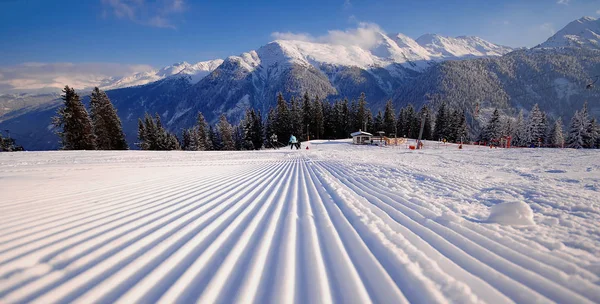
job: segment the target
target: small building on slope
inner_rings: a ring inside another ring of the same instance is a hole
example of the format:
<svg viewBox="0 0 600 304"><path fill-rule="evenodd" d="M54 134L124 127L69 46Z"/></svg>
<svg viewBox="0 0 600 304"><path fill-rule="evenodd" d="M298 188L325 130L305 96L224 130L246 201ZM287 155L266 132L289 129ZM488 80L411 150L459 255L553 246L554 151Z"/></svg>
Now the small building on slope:
<svg viewBox="0 0 600 304"><path fill-rule="evenodd" d="M370 144L373 136L372 134L360 130L357 132L351 133L351 135L353 139L353 144L357 145Z"/></svg>

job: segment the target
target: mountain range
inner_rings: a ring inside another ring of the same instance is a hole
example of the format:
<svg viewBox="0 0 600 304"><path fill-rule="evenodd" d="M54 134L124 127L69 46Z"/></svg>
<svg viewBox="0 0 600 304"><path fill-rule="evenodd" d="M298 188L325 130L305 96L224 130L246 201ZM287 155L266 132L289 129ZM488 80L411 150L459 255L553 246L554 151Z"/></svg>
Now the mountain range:
<svg viewBox="0 0 600 304"><path fill-rule="evenodd" d="M193 125L197 112L202 111L208 120L213 122L223 112L233 121L238 121L248 107L252 107L265 113L275 102L277 93L282 92L286 98L302 95L305 91L329 100L346 97L353 99L365 92L372 110L380 110L388 99L392 99L397 107L412 103L418 106L428 102L434 107L442 101L465 110L470 114L472 127L487 117L475 115L476 107L484 113L496 107L511 115L519 108L529 109L535 102L555 117L562 116L567 118L587 99L598 98L598 89L586 90L586 84L593 81L595 75L600 75L600 21L588 16L571 23L541 44L531 49L516 49L495 44L474 36L446 37L429 33L414 40L406 35L375 32L369 41L348 44L298 40L276 40L255 50L227 58L193 64L183 62L157 70L102 81L99 86L105 90L117 108L130 144L135 141L137 119L147 112L160 114L166 126L175 131ZM50 102L38 101L20 108L10 108L10 95L0 95L0 111L0 128L12 130L14 134L19 134L19 142L29 149L57 149L57 137L52 134L48 123L59 104L54 94ZM600 105L590 103L590 110L595 116L600 112ZM20 100L27 100L26 96L20 95Z"/></svg>

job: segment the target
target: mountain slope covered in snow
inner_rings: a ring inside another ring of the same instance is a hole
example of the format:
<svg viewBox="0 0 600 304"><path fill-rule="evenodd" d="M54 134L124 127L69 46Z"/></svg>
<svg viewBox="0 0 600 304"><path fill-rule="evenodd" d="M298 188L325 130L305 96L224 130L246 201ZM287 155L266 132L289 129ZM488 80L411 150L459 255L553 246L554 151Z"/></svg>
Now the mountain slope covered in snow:
<svg viewBox="0 0 600 304"><path fill-rule="evenodd" d="M542 48L571 47L583 47L587 48L600 49L600 20L592 17L584 17L570 23L551 37L545 42L538 46Z"/></svg>

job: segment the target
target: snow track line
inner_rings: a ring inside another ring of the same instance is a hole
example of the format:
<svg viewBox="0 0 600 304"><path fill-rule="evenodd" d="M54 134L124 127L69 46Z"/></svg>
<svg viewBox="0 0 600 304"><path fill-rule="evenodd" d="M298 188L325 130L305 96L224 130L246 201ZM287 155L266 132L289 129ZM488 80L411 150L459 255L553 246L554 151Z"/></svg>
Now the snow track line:
<svg viewBox="0 0 600 304"><path fill-rule="evenodd" d="M76 261L78 264L79 273L75 273L78 278L82 276L81 272L87 273L84 280L72 280L76 277L71 273L68 281L62 280L50 285L42 284L41 289L34 297L38 301L47 302L59 301L67 302L66 297L72 300L78 295L71 292L73 290L78 290L81 294L86 289L81 289L82 283L88 282L88 286L95 282L99 282L131 261L142 252L146 252L166 238L163 233L163 236L153 233L156 237L142 236L135 238L133 241L140 244L136 246L124 246L125 251L116 252L111 248L109 252L101 253L93 253L98 258L88 257ZM223 196L224 199L231 201L232 198L241 196L244 193L232 194L230 190L235 189L243 189L258 182L251 177L223 188L216 195ZM229 204L225 204L219 205L219 200L213 200L215 197L209 197L205 199L215 206L219 206L221 211L231 213L234 209L225 210ZM218 219L219 211L215 209L202 216L211 221ZM31 291L28 291L30 297L32 297ZM51 293L44 292L52 289ZM263 172L273 171L269 169ZM80 288L74 288L74 286L80 286ZM37 296L41 296L38 300Z"/></svg>
<svg viewBox="0 0 600 304"><path fill-rule="evenodd" d="M391 217L395 221L407 227L414 232L425 229L430 231L440 236L446 240L450 241L464 252L511 278L539 292L538 296L545 295L558 302L569 302L588 303L588 301L576 292L571 291L552 281L548 278L514 264L513 261L507 260L486 249L479 244L473 241L463 237L459 237L456 232L449 233L451 230L431 220L424 217L408 207L401 208L404 213L384 202L386 195L381 189L369 188L360 182L352 181L352 177L344 177L335 173L333 175L342 181L349 180L344 184L361 196L365 197L372 205ZM513 293L510 297L521 296L520 294ZM334 167L328 167L330 172L335 171ZM420 233L421 237L426 234ZM513 299L520 301L517 297ZM397 203L396 206L401 207Z"/></svg>
<svg viewBox="0 0 600 304"><path fill-rule="evenodd" d="M105 219L110 220L109 224L114 223L118 223L118 220L127 218L135 215L138 218L143 218L143 214L138 213L140 212L139 206L128 204L125 210L115 213L115 211L107 215L102 214L102 216L98 219L91 221L87 219L83 226L74 226L79 228L83 227L92 226L83 230L80 230L77 234L70 233L74 227L68 227L64 228L58 232L47 235L36 242L30 241L26 244L34 244L39 247L30 250L30 253L40 249L40 244L48 243L52 244L68 238L70 242L74 241L73 236L81 234L88 231L94 231L95 228L100 227L104 228L104 231L109 231L111 226L106 226L107 223ZM171 189L167 192L163 193L159 196L155 196L150 202L145 202L145 199L153 196L152 192L145 197L137 197L135 200L139 202L144 202L141 206L145 208L140 211L148 212L152 212L158 208L164 208L162 201L163 197L168 197L172 194L178 193L180 189L188 187L190 185L186 185L178 188ZM13 260L6 257L4 253L0 252L0 258L8 262ZM181 197L187 195L184 191L182 194L178 194L175 198ZM115 220L114 215L119 214L127 211ZM0 275L2 272L2 266L3 262L0 262ZM56 236L57 240L53 240L52 236ZM62 237L60 233L68 235ZM100 230L98 234L103 233ZM22 245L17 246L21 247Z"/></svg>
<svg viewBox="0 0 600 304"><path fill-rule="evenodd" d="M366 303L374 301L380 303L409 303L406 298L385 269L376 258L347 218L337 206L321 183L312 166L306 166L307 173L310 178L309 189L311 194L320 210L316 213L317 223L322 223L321 227L326 228L323 233L325 240L325 252L329 253L331 262L332 278L331 282L339 292L338 299L345 303L351 302Z"/></svg>
<svg viewBox="0 0 600 304"><path fill-rule="evenodd" d="M473 229L474 225L459 225L455 223L450 223L444 226L453 230L468 239L473 241L507 260L528 270L535 272L544 277L562 286L564 286L578 293L595 302L600 302L600 287L588 281L575 277L566 276L564 272L556 268L550 263L544 263L536 259L529 257L529 255L537 253L536 251L525 253L518 251L499 242L494 238L486 236ZM382 202L386 203L395 209L399 209L396 202L400 202L416 212L421 211L421 215L425 218L431 219L437 217L435 214L406 199L404 196L399 196L390 191L381 192L377 190L377 185L373 184L369 179L362 177L348 177L352 174L343 173L340 169L341 174L352 182L357 185L364 185L363 190L370 191L382 199ZM426 226L435 225L428 220L423 222ZM571 268L576 266L571 264ZM408 209L404 210L409 213ZM389 203L391 201L395 203Z"/></svg>
<svg viewBox="0 0 600 304"><path fill-rule="evenodd" d="M108 204L102 203L98 206L94 208L85 209L76 214L67 214L72 218L70 222L64 223L59 223L62 225L78 221L86 220L97 215L120 209L126 203L140 199L137 188L136 191L126 195L122 195L119 193L111 193L85 201L83 204L88 204L93 202L95 207L97 202L109 201ZM161 193L162 197L169 193L175 193L177 189L183 189L193 185L197 187L209 185L218 182L225 182L233 177L218 177L220 176L204 179L196 179L182 184L179 180L169 184L163 185L159 187L152 185L141 191L152 190L147 196L151 196L155 193ZM45 234L47 234L49 228L58 226L52 218L45 221L37 221L31 224L33 227ZM30 232L31 228L26 227L9 233L4 236L0 237L1 240L16 232L26 231L31 233L26 235L11 236L15 239L30 235L36 231ZM252 176L258 169L244 172L240 176ZM53 216L59 218L64 218L65 214L61 214ZM0 241L0 246L10 241ZM106 207L116 206L116 208L110 209L106 209ZM85 217L76 217L81 214L86 215ZM43 226L46 224L54 224L54 226ZM98 213L92 213L97 210L101 211ZM189 180L188 176L183 180Z"/></svg>
<svg viewBox="0 0 600 304"><path fill-rule="evenodd" d="M564 205L559 201L571 191L588 185L568 183L551 183L547 198L538 187L558 175L543 174L552 168L545 166L537 179L522 186L505 178L518 173L504 171L502 161L489 161L473 152L475 165L460 161L460 155L430 158L423 152L406 154L407 160L434 160L434 165L465 164L465 172L430 166L421 167L385 154L385 149L344 146L344 151L326 142L309 150L214 153L107 153L103 152L51 153L45 158L24 153L21 167L7 168L0 165L0 174L10 171L8 181L20 189L27 189L22 179L40 186L29 193L9 192L10 200L0 203L0 303L122 303L502 303L600 303L600 293L595 222L600 206L576 201L593 197L592 191L576 193ZM507 198L526 200L534 210L537 226L517 227L485 222L489 207ZM491 172L465 175L490 163ZM81 186L79 194L68 191L72 181ZM576 167L587 176L599 169ZM599 179L582 177L582 181L596 185ZM50 177L59 178L46 184Z"/></svg>
<svg viewBox="0 0 600 304"><path fill-rule="evenodd" d="M195 177L194 172L191 172L182 177L177 177L174 181L172 177L157 180L155 179L148 185L141 187L133 188L137 191L130 191L134 189L125 188L131 193L128 197L133 197L136 193L143 192L150 190L171 189L173 185L177 185L182 186L182 182L189 183L189 179ZM75 208L73 207L85 206L91 202L105 200L109 197L117 197L121 198L120 193L122 192L114 192L112 191L105 194L84 199L83 201L79 201L75 204L69 204L69 207ZM57 207L64 205L62 203L54 203L47 207L43 206L39 213L43 214L47 214L47 209L51 209L53 205L55 211ZM7 218L6 220L14 226L18 225L18 219L13 219ZM25 220L29 219L36 214L27 213L27 214L20 216ZM64 210L63 213L56 211L53 213L64 216ZM220 178L221 173L217 175L209 178ZM12 226L0 227L0 229L7 229ZM166 180L170 182L165 185L162 181ZM160 188L156 188L156 184L161 184ZM101 208L104 206L99 206L96 208ZM86 212L90 210L87 208Z"/></svg>

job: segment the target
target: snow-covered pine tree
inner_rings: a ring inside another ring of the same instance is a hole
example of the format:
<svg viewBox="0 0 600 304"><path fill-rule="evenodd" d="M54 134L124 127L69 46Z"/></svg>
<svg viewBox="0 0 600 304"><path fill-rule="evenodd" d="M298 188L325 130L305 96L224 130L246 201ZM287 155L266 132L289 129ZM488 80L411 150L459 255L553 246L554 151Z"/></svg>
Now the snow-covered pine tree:
<svg viewBox="0 0 600 304"><path fill-rule="evenodd" d="M211 146L210 139L208 131L208 125L202 113L200 112L199 111L197 118L197 124L196 128L197 140L198 141L197 145L197 149L201 151L211 150Z"/></svg>
<svg viewBox="0 0 600 304"><path fill-rule="evenodd" d="M356 130L361 129L366 132L368 132L368 125L369 117L371 114L367 104L366 97L365 93L363 92L360 96L358 102L356 112L356 119L355 124L356 122L355 128Z"/></svg>
<svg viewBox="0 0 600 304"><path fill-rule="evenodd" d="M292 126L291 130L293 134L297 136L300 141L304 138L303 135L305 133L303 125L303 116L302 109L299 103L296 98L292 97L290 103L290 122Z"/></svg>
<svg viewBox="0 0 600 304"><path fill-rule="evenodd" d="M598 148L597 144L600 137L600 127L597 122L596 118L594 116L587 125L586 132L586 137L584 140L584 144L586 148Z"/></svg>
<svg viewBox="0 0 600 304"><path fill-rule="evenodd" d="M91 121L89 115L75 90L66 85L63 91L64 95L61 96L63 101L63 107L59 108L57 112L57 116L53 117L52 123L56 129L56 133L61 139L62 150L95 150L95 138Z"/></svg>
<svg viewBox="0 0 600 304"><path fill-rule="evenodd" d="M526 122L524 118L523 110L521 108L518 115L514 125L514 132L512 141L512 145L518 147L522 147L527 145L527 126Z"/></svg>
<svg viewBox="0 0 600 304"><path fill-rule="evenodd" d="M545 137L547 133L547 124L546 115L539 108L537 102L533 107L529 114L527 122L527 145L538 145L541 141L541 143L545 142Z"/></svg>
<svg viewBox="0 0 600 304"><path fill-rule="evenodd" d="M435 140L447 139L448 135L450 119L449 118L449 114L445 102L442 102L439 107L437 113L435 121L433 136Z"/></svg>
<svg viewBox="0 0 600 304"><path fill-rule="evenodd" d="M452 111L448 111L449 115L447 117L448 122L447 123L447 135L446 137L449 142L456 142L460 141L460 138L457 138L460 120L460 113L457 109Z"/></svg>
<svg viewBox="0 0 600 304"><path fill-rule="evenodd" d="M303 98L301 110L303 119L302 120L302 138L315 137L311 134L313 133L309 134L306 133L311 131L309 129L307 132L307 126L311 125L312 119L312 105L308 92L305 92ZM267 139L270 135L271 134L267 134Z"/></svg>
<svg viewBox="0 0 600 304"><path fill-rule="evenodd" d="M170 151L173 150L179 150L181 149L179 141L176 135L172 133L167 132L165 136L165 140L166 140L164 144L165 148L164 150Z"/></svg>
<svg viewBox="0 0 600 304"><path fill-rule="evenodd" d="M553 147L558 148L562 148L564 145L564 135L562 123L562 119L559 117L555 122L552 128L551 134L550 137L550 145Z"/></svg>
<svg viewBox="0 0 600 304"><path fill-rule="evenodd" d="M464 112L460 112L459 116L458 117L458 122L456 132L456 141L459 142L469 142L470 140L469 135L469 131L466 119L466 116Z"/></svg>
<svg viewBox="0 0 600 304"><path fill-rule="evenodd" d="M502 120L502 136L510 136L511 138L514 136L515 130L515 123L514 119L510 117L506 117L506 118Z"/></svg>
<svg viewBox="0 0 600 304"><path fill-rule="evenodd" d="M173 144L170 139L169 136L170 135L164 127L163 127L159 113L155 113L156 139L156 149L154 150L171 150L170 148Z"/></svg>
<svg viewBox="0 0 600 304"><path fill-rule="evenodd" d="M393 105L392 101L391 99L387 101L385 109L383 116L383 130L387 135L395 133L396 125L395 111Z"/></svg>
<svg viewBox="0 0 600 304"><path fill-rule="evenodd" d="M351 118L349 105L349 101L346 97L341 104L341 109L339 115L340 115L338 123L339 123L338 131L339 131L337 138L347 138L351 135L349 134L353 132L351 128L352 123Z"/></svg>
<svg viewBox="0 0 600 304"><path fill-rule="evenodd" d="M333 105L326 100L322 102L323 122L324 127L323 130L322 138L332 139L335 135L335 122L337 118L335 114Z"/></svg>
<svg viewBox="0 0 600 304"><path fill-rule="evenodd" d="M189 134L193 132L193 129L184 129L182 133L182 142L181 147L183 150L190 151L195 151L194 146L193 148L191 134Z"/></svg>
<svg viewBox="0 0 600 304"><path fill-rule="evenodd" d="M117 114L117 112L110 100L104 91L99 90L99 88L95 87L90 97L90 116L96 140L96 149L103 150L127 150L128 146L123 131L121 121Z"/></svg>
<svg viewBox="0 0 600 304"><path fill-rule="evenodd" d="M275 109L275 116L271 126L274 132L277 136L279 141L287 141L287 139L293 131L291 121L291 116L288 104L280 92L277 97L277 101Z"/></svg>
<svg viewBox="0 0 600 304"><path fill-rule="evenodd" d="M481 136L480 136L483 141L491 142L494 141L499 141L502 135L503 128L498 108L496 108L487 124L483 130Z"/></svg>
<svg viewBox="0 0 600 304"><path fill-rule="evenodd" d="M222 150L235 150L235 142L233 136L233 128L229 122L228 122L226 117L225 114L221 114L217 127L222 139Z"/></svg>
<svg viewBox="0 0 600 304"><path fill-rule="evenodd" d="M215 151L222 150L223 145L222 144L222 139L219 131L218 128L214 129L212 125L209 128L209 140L211 144L210 149Z"/></svg>
<svg viewBox="0 0 600 304"><path fill-rule="evenodd" d="M312 118L312 122L310 128L314 131L312 131L316 139L321 139L323 135L324 131L324 126L325 120L324 122L323 104L319 97L320 96L316 96L312 106L313 113ZM288 138L289 138L290 134L287 134Z"/></svg>
<svg viewBox="0 0 600 304"><path fill-rule="evenodd" d="M396 127L396 129L398 133L398 137L403 137L407 136L407 131L406 133L407 128L405 108L401 108L397 116Z"/></svg>
<svg viewBox="0 0 600 304"><path fill-rule="evenodd" d="M410 138L417 138L420 131L420 128L419 119L412 104L408 104L405 110L406 131L406 135Z"/></svg>
<svg viewBox="0 0 600 304"><path fill-rule="evenodd" d="M246 144L244 140L244 125L245 125L243 121L240 121L240 123L236 125L232 126L233 130L233 138L235 146L235 150L247 150L250 148L246 146Z"/></svg>
<svg viewBox="0 0 600 304"><path fill-rule="evenodd" d="M378 132L383 130L383 115L381 111L378 111L378 113L374 120L374 132Z"/></svg>
<svg viewBox="0 0 600 304"><path fill-rule="evenodd" d="M138 118L138 142L135 144L142 150L147 150L149 149L149 145L146 133L144 122L141 118Z"/></svg>
<svg viewBox="0 0 600 304"><path fill-rule="evenodd" d="M570 148L579 149L584 147L584 135L586 127L585 124L584 119L582 119L580 111L576 111L571 120L569 129L568 133L568 137L567 146Z"/></svg>

